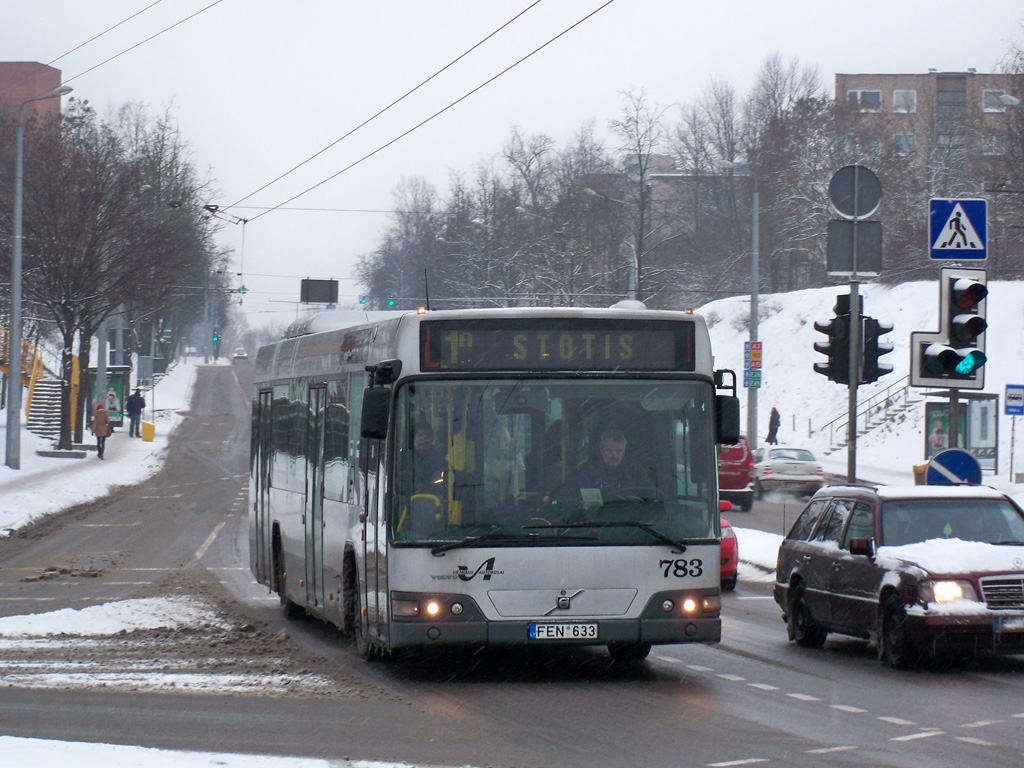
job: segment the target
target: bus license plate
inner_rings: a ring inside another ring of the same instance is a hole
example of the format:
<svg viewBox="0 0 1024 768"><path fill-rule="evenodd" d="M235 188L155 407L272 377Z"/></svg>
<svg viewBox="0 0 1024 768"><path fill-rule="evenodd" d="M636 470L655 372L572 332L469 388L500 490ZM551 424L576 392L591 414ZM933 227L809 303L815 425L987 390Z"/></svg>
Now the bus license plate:
<svg viewBox="0 0 1024 768"><path fill-rule="evenodd" d="M531 640L593 639L598 637L598 625L593 623L542 623L542 624L529 624L529 636Z"/></svg>

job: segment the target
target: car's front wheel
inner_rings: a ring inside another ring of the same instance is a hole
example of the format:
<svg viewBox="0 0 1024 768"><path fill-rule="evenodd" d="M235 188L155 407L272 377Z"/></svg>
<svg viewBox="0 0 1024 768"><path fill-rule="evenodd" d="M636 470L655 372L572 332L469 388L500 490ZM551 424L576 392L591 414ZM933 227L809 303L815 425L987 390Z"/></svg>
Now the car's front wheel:
<svg viewBox="0 0 1024 768"><path fill-rule="evenodd" d="M880 656L887 665L895 669L906 669L915 665L921 656L910 639L906 624L907 618L906 609L901 599L895 594L890 593L884 601L882 606L880 636Z"/></svg>
<svg viewBox="0 0 1024 768"><path fill-rule="evenodd" d="M820 648L824 644L827 637L827 631L818 624L814 618L806 601L804 585L800 584L795 587L791 593L788 617L788 625L789 637L801 647Z"/></svg>

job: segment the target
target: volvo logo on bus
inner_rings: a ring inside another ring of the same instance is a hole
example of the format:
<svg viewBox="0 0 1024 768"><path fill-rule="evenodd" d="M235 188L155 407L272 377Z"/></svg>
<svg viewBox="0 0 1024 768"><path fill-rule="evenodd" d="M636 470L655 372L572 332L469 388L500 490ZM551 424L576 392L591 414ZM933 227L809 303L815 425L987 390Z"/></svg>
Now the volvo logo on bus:
<svg viewBox="0 0 1024 768"><path fill-rule="evenodd" d="M571 606L571 601L576 597L584 592L582 588L570 595L564 590L562 590L556 600L555 606L547 611L546 611L544 615L550 615L557 610L568 610Z"/></svg>

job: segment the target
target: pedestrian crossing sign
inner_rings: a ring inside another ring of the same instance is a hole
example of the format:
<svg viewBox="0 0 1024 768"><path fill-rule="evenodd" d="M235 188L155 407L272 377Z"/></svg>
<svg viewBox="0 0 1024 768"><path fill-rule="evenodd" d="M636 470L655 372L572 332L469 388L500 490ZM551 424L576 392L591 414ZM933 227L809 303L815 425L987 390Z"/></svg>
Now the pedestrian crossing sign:
<svg viewBox="0 0 1024 768"><path fill-rule="evenodd" d="M930 199L929 255L932 260L983 260L987 258L987 201L983 199Z"/></svg>

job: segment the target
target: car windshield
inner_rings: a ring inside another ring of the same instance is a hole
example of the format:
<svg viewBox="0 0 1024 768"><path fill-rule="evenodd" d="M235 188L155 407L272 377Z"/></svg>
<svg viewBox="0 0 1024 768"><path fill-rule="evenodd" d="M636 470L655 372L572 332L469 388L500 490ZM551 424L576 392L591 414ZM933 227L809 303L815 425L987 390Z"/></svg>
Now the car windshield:
<svg viewBox="0 0 1024 768"><path fill-rule="evenodd" d="M965 541L996 543L1024 542L1024 518L1010 502L1000 499L901 499L884 501L882 508L882 544L892 546L916 543L933 539L955 538Z"/></svg>
<svg viewBox="0 0 1024 768"><path fill-rule="evenodd" d="M804 449L784 448L772 449L769 454L769 459L778 459L804 461L812 462L815 461L813 454L809 451Z"/></svg>
<svg viewBox="0 0 1024 768"><path fill-rule="evenodd" d="M515 541L525 545L584 542L635 543L712 539L718 535L717 484L711 385L704 382L539 380L417 381L402 386L397 397L395 471L390 499L393 538L398 542Z"/></svg>

